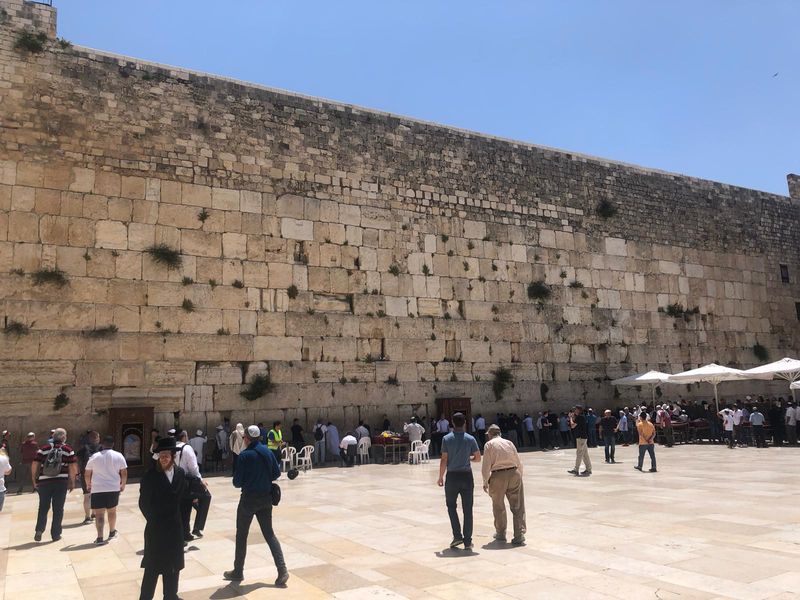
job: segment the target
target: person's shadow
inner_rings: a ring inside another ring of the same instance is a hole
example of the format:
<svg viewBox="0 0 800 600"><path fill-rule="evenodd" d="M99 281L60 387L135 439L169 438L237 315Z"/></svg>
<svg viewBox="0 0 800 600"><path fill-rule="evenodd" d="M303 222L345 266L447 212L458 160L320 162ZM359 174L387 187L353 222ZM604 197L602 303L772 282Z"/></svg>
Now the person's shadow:
<svg viewBox="0 0 800 600"><path fill-rule="evenodd" d="M20 544L16 546L11 546L6 549L9 550L28 550L40 546L49 545L55 542L51 540L52 541L47 541L39 542L33 541Z"/></svg>
<svg viewBox="0 0 800 600"><path fill-rule="evenodd" d="M435 552L435 555L439 558L454 558L474 556L478 555L473 549L468 550L453 548L448 547L440 551Z"/></svg>
<svg viewBox="0 0 800 600"><path fill-rule="evenodd" d="M77 545L69 545L64 547L59 551L66 552L70 552L74 551L87 550L92 548L96 548L104 546L109 542L105 541L99 544L93 542Z"/></svg>
<svg viewBox="0 0 800 600"><path fill-rule="evenodd" d="M488 550L499 550L506 549L514 547L507 542L500 541L494 540L482 546L483 549Z"/></svg>
<svg viewBox="0 0 800 600"><path fill-rule="evenodd" d="M232 582L227 585L217 590L208 597L213 600L221 600L239 598L244 596L258 589L267 588L279 588L273 584L260 582L244 585L234 582Z"/></svg>

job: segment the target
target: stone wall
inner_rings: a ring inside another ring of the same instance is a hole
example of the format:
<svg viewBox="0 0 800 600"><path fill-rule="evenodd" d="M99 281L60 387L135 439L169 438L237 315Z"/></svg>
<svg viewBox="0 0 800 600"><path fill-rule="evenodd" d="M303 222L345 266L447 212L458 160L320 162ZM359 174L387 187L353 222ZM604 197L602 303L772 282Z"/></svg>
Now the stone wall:
<svg viewBox="0 0 800 600"><path fill-rule="evenodd" d="M0 308L5 327L18 323L18 331L0 334L0 419L13 430L46 429L67 419L73 428L102 427L109 407L154 405L159 423L211 427L225 416L246 422L298 417L307 424L321 415L349 427L361 416L376 424L385 411L396 423L413 412L432 414L436 396L470 395L477 410L523 412L585 400L596 405L631 403L638 390L614 391L607 380L651 368L676 371L713 361L745 367L758 363L752 349L758 342L775 358L798 353L800 337L794 303L800 301L800 202L790 198L524 144L71 46L56 39L54 9L17 0L0 0ZM253 403L242 398L243 385L264 372L276 387ZM501 365L514 373L514 385L497 401L492 391L493 372ZM42 53L14 48L25 30L46 32ZM147 251L158 244L179 252L181 264L171 269ZM677 385L663 390L670 396L710 397L710 389ZM66 285L36 282L54 268L64 273ZM55 413L53 398L63 391L71 402ZM791 283L781 283L779 264L788 265Z"/></svg>

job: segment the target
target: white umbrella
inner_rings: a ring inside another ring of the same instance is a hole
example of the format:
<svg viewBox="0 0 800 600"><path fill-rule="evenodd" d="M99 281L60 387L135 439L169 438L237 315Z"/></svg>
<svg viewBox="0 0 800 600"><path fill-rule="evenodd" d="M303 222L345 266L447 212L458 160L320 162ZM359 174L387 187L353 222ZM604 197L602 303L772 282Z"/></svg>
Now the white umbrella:
<svg viewBox="0 0 800 600"><path fill-rule="evenodd" d="M800 381L796 381L790 384L790 388L791 390L795 390L800 389Z"/></svg>
<svg viewBox="0 0 800 600"><path fill-rule="evenodd" d="M676 384L687 383L698 383L703 382L712 384L714 388L715 401L717 413L719 411L718 400L718 385L723 382L728 381L741 381L749 378L758 379L771 379L773 375L757 374L746 375L743 371L711 363L708 365L669 376L667 382Z"/></svg>
<svg viewBox="0 0 800 600"><path fill-rule="evenodd" d="M652 385L652 393L653 403L655 400L655 389L662 383L668 380L670 376L669 374L656 371L649 371L645 373L632 375L610 381L612 385L627 385L631 386L648 385Z"/></svg>
<svg viewBox="0 0 800 600"><path fill-rule="evenodd" d="M790 387L794 397L796 389L800 389L800 385L794 385L800 378L800 360L789 358L784 358L777 361L751 369L744 371L744 374L756 376L766 375L773 376L784 379L790 382Z"/></svg>

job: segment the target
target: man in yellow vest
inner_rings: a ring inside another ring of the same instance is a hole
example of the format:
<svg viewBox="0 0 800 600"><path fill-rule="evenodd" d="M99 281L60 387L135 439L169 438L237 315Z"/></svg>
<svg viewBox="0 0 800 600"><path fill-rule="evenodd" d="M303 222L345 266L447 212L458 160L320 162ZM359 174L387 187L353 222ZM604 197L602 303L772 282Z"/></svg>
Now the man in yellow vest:
<svg viewBox="0 0 800 600"><path fill-rule="evenodd" d="M272 451L279 465L281 464L281 451L283 444L281 426L281 421L275 421L272 428L267 435L267 446L270 451Z"/></svg>

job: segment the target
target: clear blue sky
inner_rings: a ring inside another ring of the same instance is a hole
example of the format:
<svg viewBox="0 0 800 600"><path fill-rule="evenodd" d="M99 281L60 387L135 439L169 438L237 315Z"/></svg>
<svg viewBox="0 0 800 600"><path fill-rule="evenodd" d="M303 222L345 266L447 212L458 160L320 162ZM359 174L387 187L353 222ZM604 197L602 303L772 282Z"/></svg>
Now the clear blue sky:
<svg viewBox="0 0 800 600"><path fill-rule="evenodd" d="M672 0L664 3L639 0L402 0L164 1L54 0L59 10L59 34L73 43L520 140L769 191L787 195L785 174L800 171L800 0Z"/></svg>

